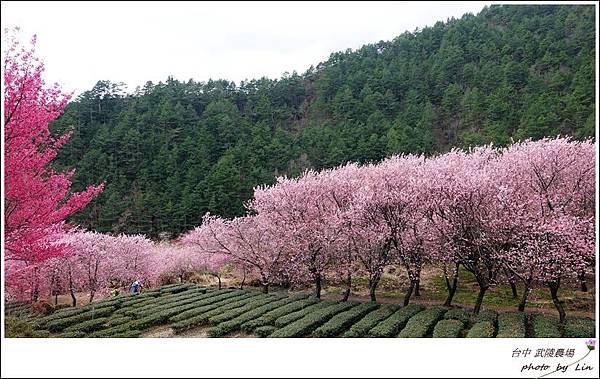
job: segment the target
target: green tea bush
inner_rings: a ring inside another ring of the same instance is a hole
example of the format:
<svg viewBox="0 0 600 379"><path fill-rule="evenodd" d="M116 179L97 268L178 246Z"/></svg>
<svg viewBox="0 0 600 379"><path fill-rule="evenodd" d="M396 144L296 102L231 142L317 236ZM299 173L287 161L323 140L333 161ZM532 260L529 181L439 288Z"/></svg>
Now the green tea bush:
<svg viewBox="0 0 600 379"><path fill-rule="evenodd" d="M224 300L221 305L215 304L191 310L198 315L191 317L187 316L183 319L172 324L171 326L176 333L180 333L183 331L199 326L207 324L209 319L214 316L235 308L243 306L250 301L252 301L255 296L252 294L247 294L247 296L243 296L243 299L232 299L234 301ZM172 322L180 316L175 317L170 319Z"/></svg>
<svg viewBox="0 0 600 379"><path fill-rule="evenodd" d="M39 301L32 304L30 309L32 314L45 316L50 315L55 312L53 311L55 310L53 305L46 301Z"/></svg>
<svg viewBox="0 0 600 379"><path fill-rule="evenodd" d="M62 333L57 336L59 338L81 338L85 337L85 333L80 331L75 331L73 332L68 332Z"/></svg>
<svg viewBox="0 0 600 379"><path fill-rule="evenodd" d="M488 321L495 325L497 322L498 314L496 311L490 310L484 310L479 312L479 314L475 316L474 321L476 323L486 321Z"/></svg>
<svg viewBox="0 0 600 379"><path fill-rule="evenodd" d="M274 322L274 326L278 327L282 327L287 325L302 318L311 313L330 306L336 304L336 302L330 301L319 301L319 302L297 311L277 318Z"/></svg>
<svg viewBox="0 0 600 379"><path fill-rule="evenodd" d="M46 330L35 330L32 335L33 338L46 338L50 337L50 331Z"/></svg>
<svg viewBox="0 0 600 379"><path fill-rule="evenodd" d="M308 314L302 318L275 331L268 337L288 338L297 337L301 337L310 333L318 327L328 321L332 317L341 312L343 312L351 308L357 304L349 302L340 302L320 310L317 310Z"/></svg>
<svg viewBox="0 0 600 379"><path fill-rule="evenodd" d="M435 338L455 338L460 337L461 332L464 327L463 321L456 319L443 319L436 324L432 336Z"/></svg>
<svg viewBox="0 0 600 379"><path fill-rule="evenodd" d="M498 338L522 338L526 337L526 317L525 313L521 312L506 312L498 315L498 332L496 336Z"/></svg>
<svg viewBox="0 0 600 379"><path fill-rule="evenodd" d="M403 338L418 338L425 337L432 329L436 324L444 315L448 311L444 308L440 308L436 307L427 309L413 316L406 324L406 325L399 334L398 337Z"/></svg>
<svg viewBox="0 0 600 379"><path fill-rule="evenodd" d="M33 337L35 331L34 326L30 323L19 318L13 316L5 317L5 338L29 337Z"/></svg>
<svg viewBox="0 0 600 379"><path fill-rule="evenodd" d="M206 299L205 295L200 294L192 297L187 297L184 299L175 299L171 302L166 304L161 305L152 307L144 311L140 310L136 312L136 316L140 317L144 317L149 316L155 313L160 312L174 308L178 308L182 311L193 308L196 306L201 306L198 304L202 304L202 301ZM185 309L183 308L185 305Z"/></svg>
<svg viewBox="0 0 600 379"><path fill-rule="evenodd" d="M241 330L247 332L251 332L256 328L273 324L277 318L282 317L289 314L303 309L314 304L319 302L319 300L313 297L306 299L296 300L286 305L268 312L256 319L248 321L241 325Z"/></svg>
<svg viewBox="0 0 600 379"><path fill-rule="evenodd" d="M113 317L107 320L106 325L108 328L124 324L130 322L132 319L130 317L124 316L120 316L114 317L113 315Z"/></svg>
<svg viewBox="0 0 600 379"><path fill-rule="evenodd" d="M408 306L401 308L389 317L378 324L368 332L368 337L395 337L398 333L406 324L410 318L423 310L422 306L414 304L409 304Z"/></svg>
<svg viewBox="0 0 600 379"><path fill-rule="evenodd" d="M90 320L98 318L106 317L111 315L115 309L114 307L106 307L95 310L86 312L72 316L55 320L47 323L46 328L52 332L57 332L61 331L70 326Z"/></svg>
<svg viewBox="0 0 600 379"><path fill-rule="evenodd" d="M238 308L232 309L216 315L209 318L209 323L214 325L215 324L219 324L233 319L237 317L262 306L283 299L280 297L266 296L264 297L256 297L251 301L244 305Z"/></svg>
<svg viewBox="0 0 600 379"><path fill-rule="evenodd" d="M78 332L78 331L86 333L91 332L102 329L104 325L108 320L108 318L96 318L96 319L85 321L68 327L64 329L64 332Z"/></svg>
<svg viewBox="0 0 600 379"><path fill-rule="evenodd" d="M531 321L533 332L533 337L538 338L560 338L561 334L559 324L559 319L555 317L547 315L540 314L531 316Z"/></svg>
<svg viewBox="0 0 600 379"><path fill-rule="evenodd" d="M399 306L395 305L382 305L380 308L368 314L363 318L352 326L348 331L344 333L343 337L363 337L367 335L369 331L382 321L386 319L399 309Z"/></svg>
<svg viewBox="0 0 600 379"><path fill-rule="evenodd" d="M122 333L118 333L111 336L108 338L136 338L140 336L142 332L138 330L133 330L125 332Z"/></svg>
<svg viewBox="0 0 600 379"><path fill-rule="evenodd" d="M595 324L594 320L588 317L571 317L567 316L565 320L564 333L564 337L571 338L595 338Z"/></svg>
<svg viewBox="0 0 600 379"><path fill-rule="evenodd" d="M112 337L112 336L124 333L131 331L137 330L136 321L131 321L127 323L94 332L88 335L90 337Z"/></svg>
<svg viewBox="0 0 600 379"><path fill-rule="evenodd" d="M279 308L296 300L293 298L286 297L266 304L245 312L242 314L230 320L221 323L215 327L208 330L208 335L212 337L220 337L240 329L241 325L247 322L255 319L267 312Z"/></svg>
<svg viewBox="0 0 600 379"><path fill-rule="evenodd" d="M257 295L253 293L247 293L239 291L240 292L232 292L226 293L203 300L201 304L199 303L197 308L191 309L180 314L176 316L170 318L170 321L175 322L183 321L185 319L198 316L208 311L219 307L223 305L247 299Z"/></svg>
<svg viewBox="0 0 600 379"><path fill-rule="evenodd" d="M378 308L379 304L372 302L363 303L353 308L334 316L328 321L313 332L313 336L318 337L334 337L347 330L350 326L370 312Z"/></svg>
<svg viewBox="0 0 600 379"><path fill-rule="evenodd" d="M453 308L449 310L444 314L444 319L451 320L453 320L452 319L461 321L463 324L467 324L471 321L472 313L467 311L467 310L460 308Z"/></svg>
<svg viewBox="0 0 600 379"><path fill-rule="evenodd" d="M35 328L41 329L45 327L47 323L61 319L73 316L87 312L87 310L80 307L76 308L70 308L59 311L51 315L44 317L39 318L34 321Z"/></svg>
<svg viewBox="0 0 600 379"><path fill-rule="evenodd" d="M494 324L490 321L481 321L474 324L468 332L466 338L493 338L495 333L495 329Z"/></svg>
<svg viewBox="0 0 600 379"><path fill-rule="evenodd" d="M257 328L254 330L254 334L259 337L263 338L267 337L273 333L276 329L276 327L269 325L265 325L267 326L262 326Z"/></svg>

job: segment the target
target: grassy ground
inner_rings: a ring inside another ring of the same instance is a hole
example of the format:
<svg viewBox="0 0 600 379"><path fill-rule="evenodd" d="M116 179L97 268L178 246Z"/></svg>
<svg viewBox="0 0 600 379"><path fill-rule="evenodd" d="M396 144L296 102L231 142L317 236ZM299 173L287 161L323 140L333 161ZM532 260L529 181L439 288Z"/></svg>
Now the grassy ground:
<svg viewBox="0 0 600 379"><path fill-rule="evenodd" d="M568 313L595 318L595 289L592 280L588 280L588 292L579 291L578 283L568 283L563 285L559 292L559 298L565 301L565 308ZM421 281L421 293L419 297L413 295L410 303L425 304L443 304L447 296L447 292L442 271L438 268L428 267L423 270ZM405 274L400 271L387 269L382 278L376 294L378 302L389 303L402 303L408 282ZM501 284L492 287L486 292L483 303L483 309L506 310L516 310L523 292L524 285L517 283L518 297L513 297L511 287L507 284ZM461 267L457 291L451 304L464 307L472 307L475 303L478 294L479 288L472 274ZM536 287L529 294L526 310L545 313L557 313L547 287ZM367 278L353 278L352 299L359 300L368 300ZM323 298L328 299L336 299L342 296L346 289L341 286L332 285L325 287Z"/></svg>

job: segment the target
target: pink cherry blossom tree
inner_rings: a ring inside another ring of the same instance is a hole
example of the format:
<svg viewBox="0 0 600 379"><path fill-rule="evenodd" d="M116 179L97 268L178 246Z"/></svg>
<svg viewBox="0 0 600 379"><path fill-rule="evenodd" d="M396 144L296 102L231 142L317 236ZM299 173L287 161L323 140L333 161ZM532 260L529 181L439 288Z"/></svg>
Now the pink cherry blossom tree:
<svg viewBox="0 0 600 379"><path fill-rule="evenodd" d="M245 267L256 275L260 279L264 292L268 292L269 286L275 283L280 277L281 270L287 259L285 254L287 248L283 240L279 238L270 222L262 215L239 217L232 220L224 220L207 214L203 219L202 225L185 235L181 240L186 245L196 247L197 253L204 257L207 268L222 266L228 261Z"/></svg>
<svg viewBox="0 0 600 379"><path fill-rule="evenodd" d="M512 241L512 251L502 258L509 272L524 283L525 289L518 309L523 311L532 285L537 282L548 286L560 316L564 320L564 308L557 295L561 277L575 276L585 281L585 270L593 264L595 246L592 226L595 221L594 203L595 181L595 144L590 141L576 142L566 138L521 142L506 148L498 162L495 171L505 185L500 188L506 200L497 202L504 205L504 217L498 217L506 225L513 225L511 235L504 238Z"/></svg>
<svg viewBox="0 0 600 379"><path fill-rule="evenodd" d="M4 215L5 261L21 261L28 265L33 265L46 259L63 254L62 245L53 243L61 237L65 230L64 220L70 215L85 207L92 199L102 191L103 185L88 187L84 192L76 193L70 192L71 181L74 171L63 173L55 172L50 166L60 148L69 140L69 133L56 137L51 134L48 124L62 113L70 96L63 93L57 85L48 87L44 83L42 77L44 66L35 55L35 35L31 41L31 48L21 47L16 36L17 29L6 36L8 46L4 59L4 113L5 179L4 188L5 204ZM7 275L7 284L20 277Z"/></svg>

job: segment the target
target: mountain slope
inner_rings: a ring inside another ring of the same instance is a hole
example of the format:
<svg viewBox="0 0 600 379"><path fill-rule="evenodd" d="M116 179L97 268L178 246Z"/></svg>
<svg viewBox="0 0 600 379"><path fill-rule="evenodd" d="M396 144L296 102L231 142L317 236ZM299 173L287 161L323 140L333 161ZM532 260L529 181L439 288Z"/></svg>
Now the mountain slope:
<svg viewBox="0 0 600 379"><path fill-rule="evenodd" d="M595 73L595 26L593 6L508 5L485 8L481 13L441 22L413 33L405 33L390 41L366 45L359 49L332 54L328 60L300 75L294 73L273 81L265 78L236 84L227 81L181 82L168 78L165 83L148 83L131 95L123 95L118 84L102 81L69 105L65 114L52 125L55 131L73 130L73 136L58 158L57 167L77 167L74 183L77 190L85 183L107 182L104 193L72 220L99 231L172 236L198 225L205 211L229 217L244 213L243 202L251 197L254 185L272 182L278 174L297 175L304 169L329 167L349 161L373 161L396 153L435 153L458 147L487 143L506 145L510 140L567 134L581 139L594 135Z"/></svg>

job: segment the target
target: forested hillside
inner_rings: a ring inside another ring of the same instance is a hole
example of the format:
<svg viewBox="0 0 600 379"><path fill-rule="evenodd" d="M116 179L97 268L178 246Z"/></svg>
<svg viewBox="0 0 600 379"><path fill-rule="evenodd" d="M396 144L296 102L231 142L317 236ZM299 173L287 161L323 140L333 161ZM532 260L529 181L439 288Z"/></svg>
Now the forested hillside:
<svg viewBox="0 0 600 379"><path fill-rule="evenodd" d="M454 146L464 147L487 143L506 145L512 139L535 138L565 134L580 138L594 136L595 70L595 23L593 6L514 5L488 7L476 16L468 15L400 36L391 41L366 45L359 49L331 54L330 58L300 75L295 73L273 80L264 78L236 84L228 81L182 82L170 78L157 84L149 82L131 94L124 94L119 84L101 81L69 105L64 115L53 124L54 131L72 130L74 136L60 152L58 167L77 167L73 189L80 190L90 183L107 182L103 193L73 220L101 232L143 233L153 237L172 237L199 224L206 211L225 217L244 214L243 202L251 197L254 185L272 182L277 175L299 175L304 169L330 167L349 161L375 161L394 153L440 153Z"/></svg>

